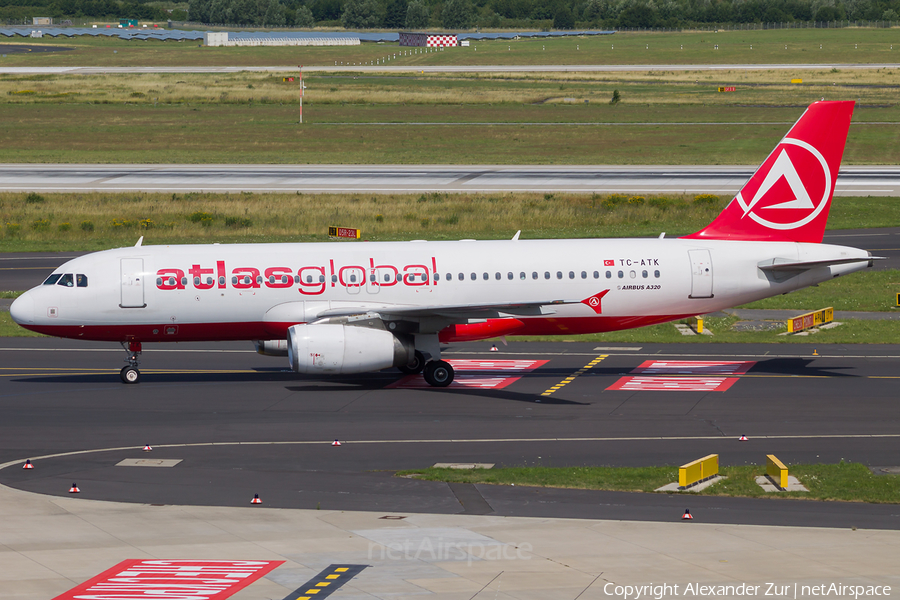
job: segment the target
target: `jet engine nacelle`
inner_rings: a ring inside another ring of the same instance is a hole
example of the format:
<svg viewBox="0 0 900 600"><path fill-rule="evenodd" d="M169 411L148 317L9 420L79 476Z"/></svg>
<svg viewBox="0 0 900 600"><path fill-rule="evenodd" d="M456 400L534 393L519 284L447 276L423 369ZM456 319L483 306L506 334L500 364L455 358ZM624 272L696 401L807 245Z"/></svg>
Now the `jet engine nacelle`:
<svg viewBox="0 0 900 600"><path fill-rule="evenodd" d="M278 340L261 340L253 341L257 352L262 355L269 356L289 356L288 340L284 339L280 339Z"/></svg>
<svg viewBox="0 0 900 600"><path fill-rule="evenodd" d="M293 371L310 374L346 374L372 372L396 366L406 365L413 361L415 349L412 343L403 340L384 330L338 324L303 324L288 327L287 343L289 360Z"/></svg>

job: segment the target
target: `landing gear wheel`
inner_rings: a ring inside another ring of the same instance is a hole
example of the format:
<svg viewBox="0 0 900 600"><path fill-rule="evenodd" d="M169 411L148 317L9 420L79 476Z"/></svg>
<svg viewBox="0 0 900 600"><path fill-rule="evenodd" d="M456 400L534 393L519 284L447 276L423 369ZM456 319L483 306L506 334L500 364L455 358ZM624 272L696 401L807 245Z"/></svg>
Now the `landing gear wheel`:
<svg viewBox="0 0 900 600"><path fill-rule="evenodd" d="M423 374L426 382L430 385L436 387L446 387L454 380L454 369L450 364L444 361L432 361L425 365Z"/></svg>
<svg viewBox="0 0 900 600"><path fill-rule="evenodd" d="M131 366L127 366L122 368L120 372L120 376L124 384L137 384L140 380L140 374L139 370L135 367Z"/></svg>
<svg viewBox="0 0 900 600"><path fill-rule="evenodd" d="M413 362L407 365L403 365L398 367L401 372L407 374L414 374L421 373L425 367L426 363L424 355L419 351L415 351Z"/></svg>

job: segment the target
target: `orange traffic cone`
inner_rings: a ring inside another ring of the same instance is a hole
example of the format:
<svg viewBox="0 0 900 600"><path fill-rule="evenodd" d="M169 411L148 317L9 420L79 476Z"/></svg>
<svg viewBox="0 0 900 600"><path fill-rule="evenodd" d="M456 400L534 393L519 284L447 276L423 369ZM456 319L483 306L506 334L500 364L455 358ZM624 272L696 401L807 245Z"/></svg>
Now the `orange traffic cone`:
<svg viewBox="0 0 900 600"><path fill-rule="evenodd" d="M148 452L152 451L152 447L148 444L144 446L143 449L144 452Z"/></svg>
<svg viewBox="0 0 900 600"><path fill-rule="evenodd" d="M739 441L748 441L748 439L745 435L741 435L739 439Z"/></svg>
<svg viewBox="0 0 900 600"><path fill-rule="evenodd" d="M23 466L23 469L27 469L26 470L30 469L34 469L34 465L31 463L30 459L28 459Z"/></svg>
<svg viewBox="0 0 900 600"><path fill-rule="evenodd" d="M80 489L77 487L76 483L73 483L71 489L70 487L69 493L80 493Z"/></svg>
<svg viewBox="0 0 900 600"><path fill-rule="evenodd" d="M498 352L498 348L497 348L496 344L493 344L490 350L492 352Z"/></svg>
<svg viewBox="0 0 900 600"><path fill-rule="evenodd" d="M693 520L693 518L691 514L689 509L685 509L684 516L683 514L682 520Z"/></svg>
<svg viewBox="0 0 900 600"><path fill-rule="evenodd" d="M338 439L335 439L333 443L331 445L334 447L342 446Z"/></svg>
<svg viewBox="0 0 900 600"><path fill-rule="evenodd" d="M258 494L255 494L253 499L251 500L251 504L260 504L262 503L260 498Z"/></svg>

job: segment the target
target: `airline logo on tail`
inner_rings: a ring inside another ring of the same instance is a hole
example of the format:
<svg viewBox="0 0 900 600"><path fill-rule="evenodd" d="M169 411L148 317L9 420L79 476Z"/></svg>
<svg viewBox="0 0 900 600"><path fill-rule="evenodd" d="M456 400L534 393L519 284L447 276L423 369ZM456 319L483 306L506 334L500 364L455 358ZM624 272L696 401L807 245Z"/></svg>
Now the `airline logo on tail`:
<svg viewBox="0 0 900 600"><path fill-rule="evenodd" d="M813 242L818 244L822 241L835 184L840 166L854 106L853 101L823 102L812 104L720 215L704 229L686 237L692 239Z"/></svg>
<svg viewBox="0 0 900 600"><path fill-rule="evenodd" d="M749 217L761 225L778 230L787 230L800 227L815 219L827 205L832 187L827 161L815 147L801 140L785 138L736 197L738 203L743 211L742 217ZM748 203L744 196L745 192L753 195ZM754 193L753 188L758 185Z"/></svg>

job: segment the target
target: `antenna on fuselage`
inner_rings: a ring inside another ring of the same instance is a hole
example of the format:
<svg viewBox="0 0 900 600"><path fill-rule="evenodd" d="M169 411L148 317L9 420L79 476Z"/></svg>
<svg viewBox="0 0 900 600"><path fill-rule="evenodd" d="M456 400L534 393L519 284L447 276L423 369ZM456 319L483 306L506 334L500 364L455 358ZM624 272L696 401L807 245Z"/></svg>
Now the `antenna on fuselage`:
<svg viewBox="0 0 900 600"><path fill-rule="evenodd" d="M514 236L513 235L512 241L516 241L518 240L521 233L521 230L518 230Z"/></svg>
<svg viewBox="0 0 900 600"><path fill-rule="evenodd" d="M135 245L135 247L140 247L144 238L145 237L141 236Z"/></svg>

